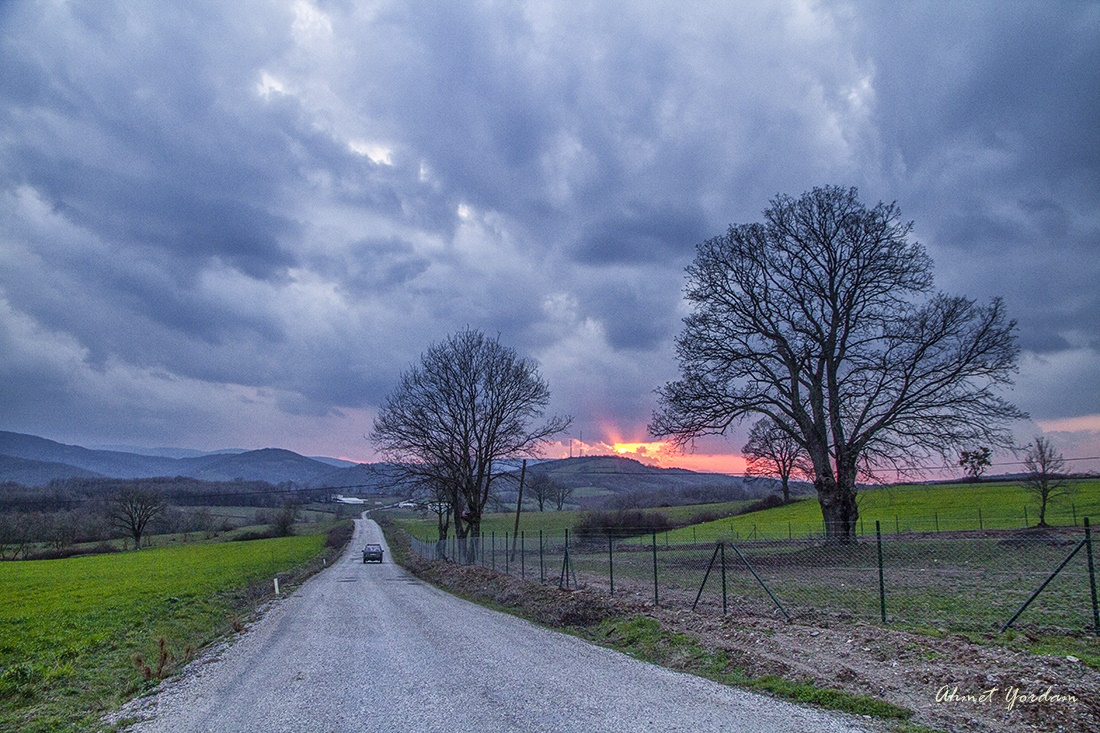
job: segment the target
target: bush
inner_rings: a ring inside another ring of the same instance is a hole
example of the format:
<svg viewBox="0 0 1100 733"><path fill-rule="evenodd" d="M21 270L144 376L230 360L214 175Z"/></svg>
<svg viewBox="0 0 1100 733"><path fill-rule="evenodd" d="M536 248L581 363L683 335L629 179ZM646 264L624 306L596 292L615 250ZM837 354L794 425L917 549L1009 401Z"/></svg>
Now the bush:
<svg viewBox="0 0 1100 733"><path fill-rule="evenodd" d="M585 512L573 528L579 539L593 539L599 537L612 537L621 538L666 531L676 527L665 514L657 512L645 512L638 510L619 510L614 512L608 511Z"/></svg>
<svg viewBox="0 0 1100 733"><path fill-rule="evenodd" d="M330 529L327 534L325 542L325 547L334 549L338 549L342 547L350 541L354 532L354 523L350 522L344 522Z"/></svg>
<svg viewBox="0 0 1100 733"><path fill-rule="evenodd" d="M789 503L794 503L795 500L789 501L785 501L781 495L777 494L772 494L741 509L737 514L742 515L783 506Z"/></svg>
<svg viewBox="0 0 1100 733"><path fill-rule="evenodd" d="M50 549L26 555L25 560L61 559L79 556L104 554L121 552L118 547L106 542L102 542L90 547L75 547L71 546L60 549Z"/></svg>

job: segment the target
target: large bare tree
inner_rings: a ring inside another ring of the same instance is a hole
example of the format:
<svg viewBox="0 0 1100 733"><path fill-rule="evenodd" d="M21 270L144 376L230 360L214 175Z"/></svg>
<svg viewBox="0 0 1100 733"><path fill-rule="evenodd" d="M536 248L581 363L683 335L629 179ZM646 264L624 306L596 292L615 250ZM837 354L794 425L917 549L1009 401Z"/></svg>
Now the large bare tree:
<svg viewBox="0 0 1100 733"><path fill-rule="evenodd" d="M896 204L862 205L854 188L818 187L798 198L779 195L764 213L764 222L731 226L725 234L701 243L688 273L686 296L694 308L677 343L681 379L659 389L660 402L650 432L683 445L705 434L722 434L747 415L766 415L796 439L809 456L828 542L853 542L857 521L857 478L876 469L911 469L935 455L945 460L963 444L1011 445L1007 422L1025 415L995 392L1015 374L1018 351L1014 322L1007 319L1001 299L982 306L966 298L933 292L932 264L921 244L909 240L912 224L902 222Z"/></svg>
<svg viewBox="0 0 1100 733"><path fill-rule="evenodd" d="M790 502L790 493L789 484L791 476L812 479L813 471L805 451L796 437L785 431L781 425L766 416L757 420L750 430L748 441L742 448L742 453L746 459L746 475L758 477L777 477L780 481L784 503Z"/></svg>
<svg viewBox="0 0 1100 733"><path fill-rule="evenodd" d="M482 515L495 481L512 469L502 459L537 456L545 443L570 425L569 417L552 417L542 421L550 393L535 364L480 331L466 329L427 349L419 364L404 373L397 388L387 397L374 423L371 438L382 454L398 465L408 481L438 488L448 499L457 537L479 536Z"/></svg>

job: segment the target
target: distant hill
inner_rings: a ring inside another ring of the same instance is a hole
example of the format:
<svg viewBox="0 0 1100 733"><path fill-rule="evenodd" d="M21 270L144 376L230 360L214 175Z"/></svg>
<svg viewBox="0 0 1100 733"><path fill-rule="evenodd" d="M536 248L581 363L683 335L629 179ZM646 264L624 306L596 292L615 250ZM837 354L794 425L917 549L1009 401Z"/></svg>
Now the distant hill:
<svg viewBox="0 0 1100 733"><path fill-rule="evenodd" d="M740 477L718 474L703 474L680 468L661 468L644 464L634 459L621 456L587 456L541 462L528 467L529 473L545 473L560 483L577 488L600 488L617 493L628 491L664 489L716 484L743 486L744 480Z"/></svg>
<svg viewBox="0 0 1100 733"><path fill-rule="evenodd" d="M84 478L100 478L102 474L61 463L40 461L4 455L0 455L0 481L8 481L28 486L42 486L55 479Z"/></svg>
<svg viewBox="0 0 1100 733"><path fill-rule="evenodd" d="M275 484L290 482L305 485L334 470L334 465L286 450L271 448L251 451L206 453L177 458L160 455L147 455L111 450L94 450L62 443L35 436L0 430L0 481L12 481L30 486L42 486L55 479L100 477L121 478L145 478L182 476L213 481L231 481L235 479L266 481Z"/></svg>
<svg viewBox="0 0 1100 733"><path fill-rule="evenodd" d="M313 479L308 486L312 488L330 488L353 494L385 494L394 492L396 471L392 464L382 463L362 463L343 468L332 470Z"/></svg>
<svg viewBox="0 0 1100 733"><path fill-rule="evenodd" d="M378 494L394 491L394 468L390 463L355 464L337 459L310 458L288 450L272 448L239 452L232 451L196 454L182 449L168 449L180 456L148 455L115 450L95 450L64 444L36 436L0 431L0 481L12 481L28 486L42 486L55 479L104 477L125 479L181 476L210 481L263 481L275 484L291 482L302 488L330 488L345 493ZM528 474L545 473L557 481L578 490L575 500L590 506L622 504L635 507L751 498L770 493L772 486L759 480L748 482L743 477L700 473L678 468L657 468L623 456L589 456L528 463ZM510 488L500 485L506 495Z"/></svg>
<svg viewBox="0 0 1100 733"><path fill-rule="evenodd" d="M759 497L770 492L771 487L736 476L700 473L680 468L661 468L648 465L627 457L605 455L550 460L528 465L528 474L544 473L557 482L573 488L576 492L570 501L585 507L640 507L687 504L735 500Z"/></svg>
<svg viewBox="0 0 1100 733"><path fill-rule="evenodd" d="M267 481L274 484L289 482L303 485L332 470L329 465L284 449L267 448L233 455L187 459L181 461L194 461L193 473L180 474L211 481L230 481L239 479Z"/></svg>

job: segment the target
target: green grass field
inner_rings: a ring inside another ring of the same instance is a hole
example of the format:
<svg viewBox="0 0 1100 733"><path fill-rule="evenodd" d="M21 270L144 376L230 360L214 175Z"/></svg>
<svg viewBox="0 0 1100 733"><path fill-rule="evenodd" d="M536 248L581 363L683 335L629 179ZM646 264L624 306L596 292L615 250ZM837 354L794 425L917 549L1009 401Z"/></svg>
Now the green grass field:
<svg viewBox="0 0 1100 733"><path fill-rule="evenodd" d="M138 653L155 669L160 638L177 660L230 630L235 615L248 607L249 589L312 561L322 553L325 536L318 534L247 542L182 545L124 553L53 560L0 563L0 730L37 732L94 730L101 715L114 708L149 684L133 659Z"/></svg>
<svg viewBox="0 0 1100 733"><path fill-rule="evenodd" d="M905 485L862 490L858 496L860 518L859 535L873 536L877 519L884 534L989 529L1017 529L1038 524L1038 503L1019 483L1005 482L979 484ZM820 537L822 533L821 507L813 497L786 506L686 528L670 533L672 542L683 542L692 539L711 542L723 539L770 539ZM1077 493L1071 498L1061 498L1048 506L1046 521L1050 525L1080 526L1085 516L1100 522L1100 479L1073 481Z"/></svg>
<svg viewBox="0 0 1100 733"><path fill-rule="evenodd" d="M571 511L525 511L520 514L519 530L529 537L536 537L540 530L548 534L562 534L566 528L572 530L586 512L575 510ZM720 503L643 509L647 513L662 513L674 522L688 521L701 513L708 512L718 515L731 515L753 502L747 501L737 501ZM434 514L421 514L414 515L395 516L395 522L417 537L424 539L434 536L436 529L436 520ZM515 514L511 512L485 514L482 524L482 533L504 537L505 533L512 534L515 526Z"/></svg>

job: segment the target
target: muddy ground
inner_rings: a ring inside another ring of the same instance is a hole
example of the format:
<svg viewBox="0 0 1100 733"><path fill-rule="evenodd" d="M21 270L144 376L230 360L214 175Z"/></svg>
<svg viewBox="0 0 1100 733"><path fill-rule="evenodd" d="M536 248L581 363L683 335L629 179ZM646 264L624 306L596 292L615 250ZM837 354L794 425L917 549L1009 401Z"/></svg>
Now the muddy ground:
<svg viewBox="0 0 1100 733"><path fill-rule="evenodd" d="M877 698L913 711L908 730L1007 732L1012 731L1100 731L1100 673L1075 657L1038 654L998 644L992 634L980 644L960 634L923 635L840 618L797 619L793 622L763 616L706 614L660 607L635 599L613 599L589 587L570 592L473 567L412 562L412 570L428 580L466 596L501 607L544 624L560 628L591 626L606 618L642 614L658 620L665 628L691 635L708 648L725 650L734 664L750 676L776 675L825 687Z"/></svg>

